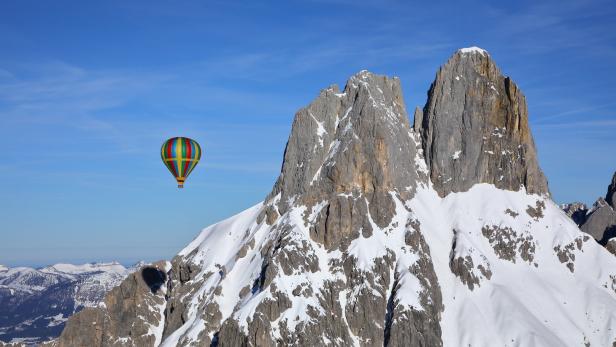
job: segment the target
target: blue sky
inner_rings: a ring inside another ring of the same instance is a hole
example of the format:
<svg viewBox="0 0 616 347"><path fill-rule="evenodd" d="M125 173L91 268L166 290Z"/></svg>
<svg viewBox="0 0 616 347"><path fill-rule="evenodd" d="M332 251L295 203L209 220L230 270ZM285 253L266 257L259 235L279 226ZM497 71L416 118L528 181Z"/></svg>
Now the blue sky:
<svg viewBox="0 0 616 347"><path fill-rule="evenodd" d="M3 144L0 172L0 263L10 265L40 265L58 262L122 261L169 259L205 227L263 200L277 176L294 112L315 97L320 89L334 83L343 86L347 78L361 69L401 77L408 109L425 104L426 92L439 66L458 48L476 45L488 50L504 73L512 77L525 93L540 160L556 202L579 200L590 203L603 194L616 167L616 9L610 1L431 2L427 4L390 1L314 1L301 2L107 1L98 3L79 1L0 1L0 134ZM159 147L166 138L179 135L195 138L204 147L205 155L181 192L159 159Z"/></svg>

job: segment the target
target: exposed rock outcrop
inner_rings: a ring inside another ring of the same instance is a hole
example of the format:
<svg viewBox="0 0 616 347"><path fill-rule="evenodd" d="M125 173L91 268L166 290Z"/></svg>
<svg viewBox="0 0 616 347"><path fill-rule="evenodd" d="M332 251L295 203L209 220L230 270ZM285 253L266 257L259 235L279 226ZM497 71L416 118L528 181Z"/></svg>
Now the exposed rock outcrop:
<svg viewBox="0 0 616 347"><path fill-rule="evenodd" d="M243 262L248 251L257 247L262 258L258 279L238 292L240 300L267 294L267 298L254 307L254 317L242 327L215 299L205 306L199 317L207 325L199 338L204 344L216 343L220 346L322 345L327 341L338 341L340 345L391 346L416 345L440 346L442 342L439 319L442 308L441 296L428 247L421 234L419 225L408 220L393 221L396 211L395 199L411 199L419 183L428 184L424 160L419 155L419 139L411 129L403 100L399 80L362 71L350 78L342 92L335 85L323 90L311 104L296 113L286 150L280 176L259 212L258 223L269 230L267 240L255 242L254 230L246 230L246 240L237 253ZM174 260L172 281L173 295L167 309L166 337L187 320L187 307L185 299L203 287L205 278L217 275L209 269L203 277L195 276L201 253L196 249L189 254ZM405 244L399 246L417 260L409 263L392 248L374 259L374 268L366 267L348 249L354 239L372 237L375 228L388 228L407 235ZM316 301L305 313L310 320L297 325L287 322L281 325L283 313L296 310L298 300ZM405 289L401 281L416 278L419 284L418 307L413 308L400 303L400 295ZM320 285L307 280L289 287L289 277L308 275L330 278ZM319 260L320 247L340 256L330 261ZM178 338L179 344L190 344L187 334ZM220 272L223 279L229 269L221 264ZM222 290L222 285L212 290L215 298ZM303 209L298 222L292 216ZM297 233L304 228L306 238ZM276 331L274 339L268 331ZM238 305L233 312L242 310Z"/></svg>
<svg viewBox="0 0 616 347"><path fill-rule="evenodd" d="M585 222L580 226L581 230L589 234L602 245L606 245L610 238L616 237L616 213L612 207L602 198L599 198L588 212Z"/></svg>
<svg viewBox="0 0 616 347"><path fill-rule="evenodd" d="M613 254L616 255L616 210L614 205L616 197L616 172L607 190L605 198L600 197L589 210L585 205L580 203L564 204L561 207L570 218L579 226L581 230L592 236L595 240Z"/></svg>
<svg viewBox="0 0 616 347"><path fill-rule="evenodd" d="M52 345L58 347L91 346L156 346L161 342L164 319L164 309L166 302L165 298L168 267L168 262L160 262L152 265L147 265L130 275L121 284L110 291L106 296L103 304L98 307L85 309L71 317L61 335Z"/></svg>
<svg viewBox="0 0 616 347"><path fill-rule="evenodd" d="M616 172L615 172L612 178L612 180L609 186L608 185L608 190L606 196L606 202L614 209L616 209Z"/></svg>
<svg viewBox="0 0 616 347"><path fill-rule="evenodd" d="M454 192L466 191L476 183L490 183L499 188L516 191L523 187L530 193L548 194L547 181L538 164L535 147L528 123L528 115L525 97L514 82L508 77L503 76L487 52L481 49L475 47L458 50L438 72L428 94L428 100L422 112L415 112L415 129L420 129L423 141L423 147L432 182L441 196Z"/></svg>
<svg viewBox="0 0 616 347"><path fill-rule="evenodd" d="M339 197L327 207L332 215L339 213L343 219L356 208L358 218L365 218L365 213L369 208L370 216L380 227L390 223L394 210L390 192L394 191L406 198L411 198L418 182L428 183L422 161L418 161L418 138L412 133L404 103L399 79L376 75L366 71L362 71L349 79L343 92L335 85L326 89L308 106L299 110L296 114L285 152L281 173L272 191L266 200L266 204L272 204L275 199L276 214L281 215L287 211L291 200L298 198L295 202L310 207L319 201L346 194L361 194L367 198L367 203L356 207L348 204L349 197ZM330 247L338 243L330 240L357 230L359 226L367 224L364 220L341 220L340 225L329 224L337 230L318 230L317 234Z"/></svg>
<svg viewBox="0 0 616 347"><path fill-rule="evenodd" d="M588 208L585 203L576 202L571 203L563 204L559 207L579 226L580 226L586 221L587 217Z"/></svg>

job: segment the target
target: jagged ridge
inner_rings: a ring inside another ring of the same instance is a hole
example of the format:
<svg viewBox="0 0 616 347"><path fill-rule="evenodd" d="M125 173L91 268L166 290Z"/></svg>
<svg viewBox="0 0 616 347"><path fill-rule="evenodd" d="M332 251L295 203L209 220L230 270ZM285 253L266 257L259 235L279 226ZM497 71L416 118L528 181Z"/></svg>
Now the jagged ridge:
<svg viewBox="0 0 616 347"><path fill-rule="evenodd" d="M398 80L361 72L350 79L342 94L335 86L324 90L314 102L297 113L286 150L282 172L271 194L262 203L206 229L173 260L166 291L163 346L188 345L245 346L303 345L422 346L495 345L555 346L583 344L610 345L616 334L609 328L616 317L616 259L582 233L547 196L547 185L541 178L530 134L525 127L525 106L510 82L507 111L517 101L514 114L497 107L484 118L516 123L486 141L486 148L504 148L510 140L522 147L520 158L511 165L501 160L481 159L489 168L489 176L468 176L450 185L437 177L451 166L438 166L435 148L441 148L448 139L437 134L442 128L438 104L427 108L415 131L409 127ZM473 49L457 53L453 59L487 63L488 73L497 76L484 52ZM102 330L106 339L120 345L132 343L131 336L119 336L116 330ZM472 94L473 82L461 86L462 95ZM460 167L469 167L475 158L466 154ZM467 147L477 146L476 140L457 138ZM508 179L494 181L498 168ZM422 146L428 156L430 172L422 155ZM436 77L449 81L444 72ZM419 131L429 144L422 142ZM482 124L479 114L472 114Z"/></svg>

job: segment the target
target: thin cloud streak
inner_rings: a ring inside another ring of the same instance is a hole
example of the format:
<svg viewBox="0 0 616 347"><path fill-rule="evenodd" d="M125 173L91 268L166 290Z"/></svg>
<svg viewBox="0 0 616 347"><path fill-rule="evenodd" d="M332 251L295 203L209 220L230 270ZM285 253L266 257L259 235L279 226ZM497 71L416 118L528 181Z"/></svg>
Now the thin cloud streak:
<svg viewBox="0 0 616 347"><path fill-rule="evenodd" d="M616 119L611 119L607 120L597 120L583 121L565 122L557 123L539 124L535 124L536 127L549 128L553 127L558 128L564 128L587 127L611 127L616 126Z"/></svg>

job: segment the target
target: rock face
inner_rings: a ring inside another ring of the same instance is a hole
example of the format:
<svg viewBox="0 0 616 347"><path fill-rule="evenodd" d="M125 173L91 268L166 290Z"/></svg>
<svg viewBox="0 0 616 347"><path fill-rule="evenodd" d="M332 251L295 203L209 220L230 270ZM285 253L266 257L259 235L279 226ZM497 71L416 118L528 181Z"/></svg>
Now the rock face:
<svg viewBox="0 0 616 347"><path fill-rule="evenodd" d="M563 204L560 206L563 211L579 226L580 226L586 221L587 217L586 215L588 211L588 208L585 203L575 202L573 203Z"/></svg>
<svg viewBox="0 0 616 347"><path fill-rule="evenodd" d="M327 248L338 247L343 240L339 237L347 235L354 239L360 228L369 229L368 217L381 227L388 225L395 211L391 191L407 198L412 197L418 182L428 183L423 161L418 159L418 140L411 130L403 99L399 79L375 75L363 70L348 81L345 90L341 93L335 85L326 89L307 107L297 112L285 153L282 171L272 191L266 200L269 215L282 215L288 211L290 201L297 197L295 204L307 205L310 210L319 200L330 202L317 218L314 234ZM328 215L339 215L340 221L324 223Z"/></svg>
<svg viewBox="0 0 616 347"><path fill-rule="evenodd" d="M421 131L424 151L432 183L442 197L449 193L466 191L476 183L490 183L501 189L517 191L523 186L528 193L548 194L547 181L538 165L536 151L529 127L526 99L515 83L508 77L503 76L487 52L481 49L474 47L457 51L439 71L428 93L428 100L422 112L415 112L415 128Z"/></svg>
<svg viewBox="0 0 616 347"><path fill-rule="evenodd" d="M59 347L88 346L120 346L124 345L141 346L156 346L161 342L164 318L165 298L167 279L167 273L170 269L168 262L161 262L156 264L143 266L137 271L133 273L117 287L113 288L106 296L104 302L97 307L87 308L71 317L61 335L52 345Z"/></svg>
<svg viewBox="0 0 616 347"><path fill-rule="evenodd" d="M511 163L468 154L457 158L465 172L479 161L491 175L478 173L470 179L460 178L455 185L429 179L444 174L435 149L443 146L441 114L432 112L445 104L415 112L416 128L410 127L398 80L363 71L351 77L342 92L335 85L323 90L313 102L296 113L278 181L263 202L205 229L161 271L168 277L163 288L154 293L132 276L106 298L106 307L87 311L72 318L59 341L64 345L86 343L90 346L414 346L521 345L525 346L608 345L616 340L616 329L603 329L616 319L616 260L580 230L548 197L545 180L536 164L532 142L526 123L522 97L511 82L505 82L509 99L491 102L498 112L470 118L461 113L457 116L485 130L497 125L502 132L487 139L480 149L513 151ZM470 98L487 87L482 83L464 85L464 92ZM451 59L480 61L486 57L461 57L465 49ZM488 61L483 61L490 76L500 76ZM459 143L474 148L475 141L459 137ZM492 181L495 169L508 179ZM430 151L430 172L422 153ZM469 126L463 136L476 134ZM422 136L431 141L429 146L422 145ZM501 116L510 122L502 129ZM153 327L146 335L144 326Z"/></svg>
<svg viewBox="0 0 616 347"><path fill-rule="evenodd" d="M612 178L612 180L609 186L608 185L608 190L606 196L606 202L614 209L616 209L616 172L615 172Z"/></svg>
<svg viewBox="0 0 616 347"><path fill-rule="evenodd" d="M418 138L411 130L404 104L399 80L363 71L350 78L342 92L335 85L323 90L311 104L297 112L285 152L281 173L273 189L258 212L256 224L247 226L237 257L249 263L241 266L256 270L252 278L237 294L235 307L224 307L220 300L213 299L204 308L201 318L207 325L198 335L205 344L215 341L220 346L321 345L335 340L342 345L442 345L439 320L442 309L441 296L428 247L419 230L420 226L405 216L396 216L396 199L411 199L419 183L427 184L425 164L418 155ZM372 237L374 229L393 226L405 241L397 245L407 255L392 249L374 257L375 269L367 268L350 250L354 240ZM180 296L189 295L205 284L195 274L196 264L203 263L203 250L196 249L174 261L174 272L181 275L171 283ZM165 336L177 330L190 314L182 300L173 300L167 315L168 321ZM396 292L405 290L405 278L414 278L417 282L417 306L402 305ZM236 268L221 262L220 267L207 271L213 274L219 272L223 281L212 290L214 296L225 295L225 276L235 276ZM240 323L233 316L246 314L242 303L253 298L253 318ZM186 333L175 340L182 344L190 344L190 333ZM292 312L306 310L300 314L308 319L298 324ZM258 249L258 258L247 256L251 249Z"/></svg>
<svg viewBox="0 0 616 347"><path fill-rule="evenodd" d="M608 240L616 236L616 213L612 207L602 198L599 198L588 212L587 217L583 224L580 226L581 230L589 234L602 245L606 245Z"/></svg>
<svg viewBox="0 0 616 347"><path fill-rule="evenodd" d="M609 186L608 187L605 199L600 197L589 210L584 204L576 203L562 205L561 207L570 218L579 226L581 230L592 236L596 241L607 249L611 253L616 255L616 211L614 206L614 202L616 191L616 173L615 173Z"/></svg>

